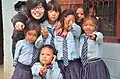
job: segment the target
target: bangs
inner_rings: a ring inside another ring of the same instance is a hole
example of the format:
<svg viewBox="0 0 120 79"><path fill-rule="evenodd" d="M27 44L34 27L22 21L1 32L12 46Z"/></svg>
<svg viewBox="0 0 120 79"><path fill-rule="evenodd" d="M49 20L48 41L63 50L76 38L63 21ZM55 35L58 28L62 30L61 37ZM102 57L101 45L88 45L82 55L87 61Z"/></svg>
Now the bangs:
<svg viewBox="0 0 120 79"><path fill-rule="evenodd" d="M47 5L47 10L52 10L57 12L61 12L61 8L59 4L54 2L52 2L50 1Z"/></svg>

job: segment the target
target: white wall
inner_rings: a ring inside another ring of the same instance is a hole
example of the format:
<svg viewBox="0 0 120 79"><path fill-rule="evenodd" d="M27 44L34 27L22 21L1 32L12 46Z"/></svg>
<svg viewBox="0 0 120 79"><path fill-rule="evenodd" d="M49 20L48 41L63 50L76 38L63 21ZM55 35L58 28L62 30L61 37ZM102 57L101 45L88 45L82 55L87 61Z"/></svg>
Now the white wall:
<svg viewBox="0 0 120 79"><path fill-rule="evenodd" d="M3 28L4 42L4 69L5 75L4 73L5 77L4 75L5 78L3 79L12 79L10 78L12 74L11 72L13 71L12 60L11 44L12 41L11 38L13 27L11 23L11 19L12 17L15 13L15 11L13 9L13 4L17 1L13 0L2 0L2 8L3 22Z"/></svg>

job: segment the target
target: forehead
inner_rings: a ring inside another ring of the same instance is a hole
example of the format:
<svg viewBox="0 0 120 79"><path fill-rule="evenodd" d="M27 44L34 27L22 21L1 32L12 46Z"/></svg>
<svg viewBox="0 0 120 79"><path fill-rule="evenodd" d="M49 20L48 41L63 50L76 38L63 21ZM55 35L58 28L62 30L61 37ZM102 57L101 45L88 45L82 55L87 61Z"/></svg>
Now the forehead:
<svg viewBox="0 0 120 79"><path fill-rule="evenodd" d="M83 8L78 8L76 12L77 13L81 13L82 12L83 13L84 12Z"/></svg>
<svg viewBox="0 0 120 79"><path fill-rule="evenodd" d="M53 50L47 47L45 47L41 49L41 53L48 53L46 54L50 53L48 54L53 54Z"/></svg>
<svg viewBox="0 0 120 79"><path fill-rule="evenodd" d="M83 23L90 24L95 24L93 20L89 19L87 20Z"/></svg>
<svg viewBox="0 0 120 79"><path fill-rule="evenodd" d="M64 18L71 19L69 20L75 19L75 16L71 14L72 15L66 15L68 16Z"/></svg>
<svg viewBox="0 0 120 79"><path fill-rule="evenodd" d="M28 30L27 33L36 34L38 33L34 30Z"/></svg>

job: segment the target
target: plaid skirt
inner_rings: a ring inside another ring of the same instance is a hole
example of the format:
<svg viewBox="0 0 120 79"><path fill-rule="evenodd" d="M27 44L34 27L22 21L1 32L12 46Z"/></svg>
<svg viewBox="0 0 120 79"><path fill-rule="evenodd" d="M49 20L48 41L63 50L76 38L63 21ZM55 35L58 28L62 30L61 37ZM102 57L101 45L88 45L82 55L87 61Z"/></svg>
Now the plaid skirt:
<svg viewBox="0 0 120 79"><path fill-rule="evenodd" d="M82 79L82 67L81 60L79 59L75 59L77 60L73 60L69 61L69 65L68 66L64 66L63 61L62 60L58 60L58 64L60 69L61 69L61 72L63 76L63 79Z"/></svg>
<svg viewBox="0 0 120 79"><path fill-rule="evenodd" d="M84 67L83 65L83 75L82 73L83 77L82 79L110 79L110 74L108 69L106 65L102 59L101 58L98 58L94 59L88 60L88 64Z"/></svg>
<svg viewBox="0 0 120 79"><path fill-rule="evenodd" d="M21 63L18 63L16 67L15 66L15 70L11 79L33 79L31 68L31 66L25 65Z"/></svg>

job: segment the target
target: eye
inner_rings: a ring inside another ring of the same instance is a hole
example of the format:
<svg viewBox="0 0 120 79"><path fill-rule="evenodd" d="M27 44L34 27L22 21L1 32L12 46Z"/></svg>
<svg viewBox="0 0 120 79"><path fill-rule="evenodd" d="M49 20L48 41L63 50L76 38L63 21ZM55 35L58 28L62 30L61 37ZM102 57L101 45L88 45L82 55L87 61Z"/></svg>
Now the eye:
<svg viewBox="0 0 120 79"><path fill-rule="evenodd" d="M53 10L49 10L49 12L53 12Z"/></svg>

